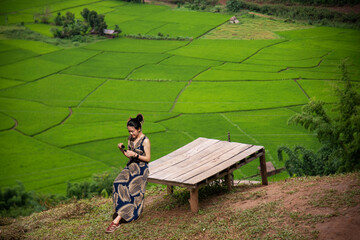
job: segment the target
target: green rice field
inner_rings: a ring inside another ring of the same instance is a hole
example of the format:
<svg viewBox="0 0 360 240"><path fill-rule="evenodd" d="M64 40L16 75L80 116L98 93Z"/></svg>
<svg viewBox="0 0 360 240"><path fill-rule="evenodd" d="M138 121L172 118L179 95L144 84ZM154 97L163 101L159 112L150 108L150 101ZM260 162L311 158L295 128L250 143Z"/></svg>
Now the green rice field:
<svg viewBox="0 0 360 240"><path fill-rule="evenodd" d="M117 143L127 141L126 120L140 112L145 116L144 132L151 140L153 161L200 137L226 140L230 131L232 141L265 146L267 161L271 161L277 169L285 165L277 159L276 149L281 145L291 146L300 145L316 150L319 144L314 134L298 126L287 124L287 120L312 98L323 100L330 111L336 101L334 89L340 85L341 72L338 67L341 61L346 60L350 78L360 92L360 31L327 27L316 27L300 23L291 23L259 17L239 16L240 24L232 25L227 22L232 15L216 13L191 11L186 9L162 5L136 4L114 0L78 0L50 1L4 0L0 12L1 24L9 27L23 23L24 27L50 38L50 24L34 24L33 16L48 8L54 17L57 12L73 11L79 19L83 7L103 13L110 29L117 25L124 31L118 38L100 40L77 47L68 47L37 41L10 38L0 34L0 187L12 186L21 180L27 189L47 193L65 194L66 183L87 180L94 174L125 166L127 161L117 148ZM254 161L234 172L235 178L241 179L258 174L259 161ZM125 33L158 36L158 32L171 37L186 37L190 40L151 40L127 38ZM288 178L286 171L268 178L272 181ZM255 31L253 26L264 26Z"/></svg>

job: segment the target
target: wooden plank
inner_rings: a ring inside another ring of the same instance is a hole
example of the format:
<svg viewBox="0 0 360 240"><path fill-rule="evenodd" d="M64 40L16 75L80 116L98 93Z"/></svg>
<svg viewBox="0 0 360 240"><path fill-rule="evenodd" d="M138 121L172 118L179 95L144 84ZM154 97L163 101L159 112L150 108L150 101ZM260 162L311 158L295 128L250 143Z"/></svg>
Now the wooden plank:
<svg viewBox="0 0 360 240"><path fill-rule="evenodd" d="M153 178L148 177L147 181L153 183L158 184L169 185L183 187L190 189L195 188L198 186L195 184L187 184L176 182L164 180L160 180Z"/></svg>
<svg viewBox="0 0 360 240"><path fill-rule="evenodd" d="M169 168L173 165L178 164L183 161L184 161L205 149L209 148L213 145L218 142L220 142L219 140L207 139L207 141L203 142L196 146L192 145L191 144L192 148L187 150L187 151L182 153L182 154L174 156L173 158L169 159L161 164L161 165L153 167L153 165L149 166L150 174L150 175L154 174L153 175L162 170Z"/></svg>
<svg viewBox="0 0 360 240"><path fill-rule="evenodd" d="M226 175L231 173L237 169L247 164L263 155L262 151L258 153L255 153L253 154L249 157L243 159L239 162L234 163L233 165L222 171L210 177L205 179L202 181L194 185L197 187L199 187L207 185L211 182L222 177L226 176Z"/></svg>
<svg viewBox="0 0 360 240"><path fill-rule="evenodd" d="M218 155L222 155L224 151L228 151L234 148L237 144L228 144L230 142L220 141L215 144L211 146L211 148L204 149L196 154L192 156L184 161L170 167L162 171L158 172L152 176L159 179L164 179L171 180L196 168L203 165L203 164L212 159L218 157Z"/></svg>
<svg viewBox="0 0 360 240"><path fill-rule="evenodd" d="M211 152L205 151L193 158L191 158L183 164L179 164L176 169L171 168L169 171L171 170L172 171L163 178L171 180L178 181L177 177L180 177L185 174L191 174L195 169L199 169L200 168L206 164L215 160L222 156L224 152L228 152L232 150L238 146L238 144L234 143L230 144L229 142L221 141L215 145Z"/></svg>
<svg viewBox="0 0 360 240"><path fill-rule="evenodd" d="M184 182L189 179L207 171L215 167L228 159L229 159L235 155L237 155L246 150L252 147L252 145L243 144L235 143L236 147L232 149L229 151L220 151L218 155L217 155L212 159L201 165L196 165L196 167L189 171L174 179L172 180L175 181ZM225 142L228 144L235 144L233 143ZM223 169L219 170L222 171ZM210 176L214 175L212 174L213 175L208 175Z"/></svg>
<svg viewBox="0 0 360 240"><path fill-rule="evenodd" d="M168 160L169 159L171 159L178 155L180 155L200 144L207 141L208 139L200 137L193 141L174 151L160 158L149 163L149 167L154 167L162 164Z"/></svg>
<svg viewBox="0 0 360 240"><path fill-rule="evenodd" d="M239 154L229 158L210 169L190 178L183 181L183 183L190 184L196 184L202 181L207 178L216 174L238 162L252 154L264 148L263 146L252 146L251 148L247 149Z"/></svg>

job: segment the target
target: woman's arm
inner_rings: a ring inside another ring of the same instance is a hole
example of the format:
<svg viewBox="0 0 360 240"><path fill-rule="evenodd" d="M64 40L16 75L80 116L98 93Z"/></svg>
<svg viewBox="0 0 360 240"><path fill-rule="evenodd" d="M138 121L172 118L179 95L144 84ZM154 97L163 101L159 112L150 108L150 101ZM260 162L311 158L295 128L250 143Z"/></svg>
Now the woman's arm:
<svg viewBox="0 0 360 240"><path fill-rule="evenodd" d="M150 140L147 138L146 138L143 143L144 149L144 153L146 154L142 155L140 155L139 154L138 159L144 162L150 162L151 156L151 149Z"/></svg>
<svg viewBox="0 0 360 240"><path fill-rule="evenodd" d="M125 147L123 143L119 143L118 146L118 147L123 154L125 155L125 150L126 152Z"/></svg>

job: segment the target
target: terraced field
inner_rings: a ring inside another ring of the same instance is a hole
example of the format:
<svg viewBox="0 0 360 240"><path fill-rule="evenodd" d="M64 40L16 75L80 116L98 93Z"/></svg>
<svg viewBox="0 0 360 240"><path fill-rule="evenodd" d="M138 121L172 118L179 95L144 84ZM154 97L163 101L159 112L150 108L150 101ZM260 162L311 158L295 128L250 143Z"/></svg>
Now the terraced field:
<svg viewBox="0 0 360 240"><path fill-rule="evenodd" d="M340 71L338 67L341 60L346 59L350 77L360 90L360 33L354 30L293 24L275 20L267 30L272 32L262 39L257 30L255 40L244 40L240 37L229 39L227 35L215 31L229 27L228 20L230 15L191 11L163 6L144 4L134 4L113 0L94 1L90 0L60 1L53 0L46 3L53 13L71 11L77 14L85 7L105 14L110 28L118 23L124 34L163 35L188 37L193 39L186 41L164 40L141 40L123 37L100 41L75 48L64 48L46 43L26 40L0 38L0 187L13 185L20 179L28 189L51 193L64 193L67 181L77 181L89 178L94 173L125 166L126 160L116 148L117 142L125 142L127 137L126 120L140 112L145 116L144 132L151 138L153 160L160 157L199 137L213 138L226 140L228 131L233 141L266 146L266 159L278 167L284 166L277 160L276 149L282 145L292 146L298 144L315 149L319 144L312 134L300 127L287 125L287 119L295 113L313 97L329 103L329 110L335 99L333 88L339 85ZM9 1L2 2L5 7L0 10L3 25L24 22L26 27L45 35L49 35L49 25L33 25L33 15L43 9L44 1ZM245 39L251 39L252 32L246 23L252 20L246 17L240 18L241 25L231 25L231 31L245 34ZM234 173L237 179L256 174L258 162L254 161ZM269 179L273 180L286 178L287 174L283 173ZM256 17L256 23L269 20Z"/></svg>

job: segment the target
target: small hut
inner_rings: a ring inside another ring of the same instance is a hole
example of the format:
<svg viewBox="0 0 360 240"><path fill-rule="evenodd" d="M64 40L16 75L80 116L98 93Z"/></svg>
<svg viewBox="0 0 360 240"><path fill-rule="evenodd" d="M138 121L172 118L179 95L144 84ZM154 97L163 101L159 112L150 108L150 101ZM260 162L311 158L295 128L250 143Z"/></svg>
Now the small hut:
<svg viewBox="0 0 360 240"><path fill-rule="evenodd" d="M113 38L118 36L118 32L117 32L114 30L108 29L104 29L104 35L109 38Z"/></svg>

